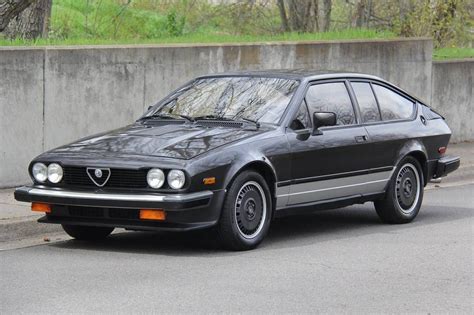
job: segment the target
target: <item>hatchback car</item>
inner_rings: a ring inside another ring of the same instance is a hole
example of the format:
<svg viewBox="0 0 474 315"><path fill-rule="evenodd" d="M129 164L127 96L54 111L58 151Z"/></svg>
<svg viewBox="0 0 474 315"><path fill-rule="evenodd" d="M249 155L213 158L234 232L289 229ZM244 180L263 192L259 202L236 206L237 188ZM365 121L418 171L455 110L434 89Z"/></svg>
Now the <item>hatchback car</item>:
<svg viewBox="0 0 474 315"><path fill-rule="evenodd" d="M422 101L380 78L370 75L324 71L276 70L268 71L218 74L199 77L181 87L152 107L135 122L123 128L89 137L42 154L34 159L28 168L34 185L15 190L15 199L32 203L32 210L46 212L39 222L61 224L67 233L77 239L93 240L106 237L116 227L132 230L164 230L181 231L213 227L225 248L242 250L254 248L264 239L273 218L305 212L345 206L356 203L374 202L376 211L382 221L388 223L408 223L416 217L422 204L424 186L432 179L444 176L458 168L461 159L444 155L452 132L442 117Z"/></svg>

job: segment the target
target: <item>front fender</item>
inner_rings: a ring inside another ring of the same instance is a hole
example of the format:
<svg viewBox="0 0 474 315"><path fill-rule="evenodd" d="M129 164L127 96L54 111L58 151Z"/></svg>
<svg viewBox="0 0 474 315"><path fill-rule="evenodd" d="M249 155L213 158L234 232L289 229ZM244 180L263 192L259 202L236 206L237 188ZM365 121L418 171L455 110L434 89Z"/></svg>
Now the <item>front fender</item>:
<svg viewBox="0 0 474 315"><path fill-rule="evenodd" d="M245 167L251 164L260 165L269 169L276 178L274 167L265 156L254 153L245 153L232 150L207 158L195 163L187 169L191 178L190 191L198 191L211 189L213 190L226 189L238 172ZM211 185L206 185L204 179L214 177L215 183Z"/></svg>
<svg viewBox="0 0 474 315"><path fill-rule="evenodd" d="M274 183L277 181L277 174L274 166L269 159L262 154L254 152L255 153L248 154L245 159L239 160L239 162L232 164L228 171L224 184L224 188L227 188L232 182L237 175L244 169L253 168L265 174L270 174ZM274 187L269 187L273 190Z"/></svg>

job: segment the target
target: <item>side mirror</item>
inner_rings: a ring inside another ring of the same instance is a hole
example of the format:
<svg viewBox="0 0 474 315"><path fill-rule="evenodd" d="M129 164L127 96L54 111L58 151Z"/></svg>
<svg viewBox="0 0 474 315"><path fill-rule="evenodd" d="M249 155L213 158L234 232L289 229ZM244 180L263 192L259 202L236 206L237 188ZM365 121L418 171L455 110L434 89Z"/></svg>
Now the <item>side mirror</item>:
<svg viewBox="0 0 474 315"><path fill-rule="evenodd" d="M313 135L318 135L323 133L319 130L320 127L327 126L332 126L336 125L337 121L337 118L335 113L331 112L315 112L313 115L313 127L314 125L313 131Z"/></svg>
<svg viewBox="0 0 474 315"><path fill-rule="evenodd" d="M149 111L153 106L154 105L150 105L149 107L148 105L147 111Z"/></svg>

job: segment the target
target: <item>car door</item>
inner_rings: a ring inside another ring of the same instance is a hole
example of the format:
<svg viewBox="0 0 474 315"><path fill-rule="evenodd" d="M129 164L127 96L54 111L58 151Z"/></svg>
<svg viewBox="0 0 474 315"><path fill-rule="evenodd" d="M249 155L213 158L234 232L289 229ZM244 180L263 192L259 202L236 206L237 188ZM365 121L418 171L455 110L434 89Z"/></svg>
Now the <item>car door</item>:
<svg viewBox="0 0 474 315"><path fill-rule="evenodd" d="M288 194L287 205L293 205L313 203L321 201L360 195L379 189L378 177L368 176L367 171L370 166L370 157L365 153L367 149L368 135L364 127L358 123L358 115L349 93L347 81L335 81L314 83L309 86L299 111L295 119L300 122L292 122L288 129L287 136L291 151L291 171L292 179ZM320 134L311 135L304 131L312 128L311 123L314 112L336 112L337 125L328 127L320 127ZM305 109L309 118L306 123L300 121Z"/></svg>
<svg viewBox="0 0 474 315"><path fill-rule="evenodd" d="M398 155L400 149L407 140L412 138L413 119L415 114L415 102L386 85L376 82L367 82L353 80L350 84L359 105L361 116L361 122L365 127L370 138L370 144L368 152L372 157L372 167L375 168L388 170L392 169L395 165Z"/></svg>

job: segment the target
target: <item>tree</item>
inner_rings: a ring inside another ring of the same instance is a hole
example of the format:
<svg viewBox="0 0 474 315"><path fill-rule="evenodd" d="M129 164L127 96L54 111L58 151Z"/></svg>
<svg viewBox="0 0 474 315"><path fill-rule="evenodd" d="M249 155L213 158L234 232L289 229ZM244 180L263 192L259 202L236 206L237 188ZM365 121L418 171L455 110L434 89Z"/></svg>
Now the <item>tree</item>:
<svg viewBox="0 0 474 315"><path fill-rule="evenodd" d="M19 37L29 39L34 39L40 37L46 37L48 32L51 12L52 0L0 0L0 31L4 33L9 38L14 38Z"/></svg>
<svg viewBox="0 0 474 315"><path fill-rule="evenodd" d="M332 5L332 0L278 0L277 4L279 9L283 30L287 32L291 31L302 32L316 32L320 30L326 31L329 30L331 9Z"/></svg>
<svg viewBox="0 0 474 315"><path fill-rule="evenodd" d="M8 25L11 20L28 7L31 3L36 0L0 0L0 32L3 32Z"/></svg>
<svg viewBox="0 0 474 315"><path fill-rule="evenodd" d="M332 0L323 0L322 4L322 9L320 21L320 30L321 30L325 32L329 31L330 24L330 20L332 8Z"/></svg>
<svg viewBox="0 0 474 315"><path fill-rule="evenodd" d="M352 21L352 26L357 27L369 27L370 20L372 13L373 9L373 5L372 0L359 0L355 1L355 12Z"/></svg>

